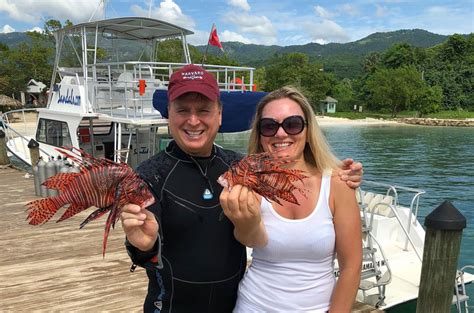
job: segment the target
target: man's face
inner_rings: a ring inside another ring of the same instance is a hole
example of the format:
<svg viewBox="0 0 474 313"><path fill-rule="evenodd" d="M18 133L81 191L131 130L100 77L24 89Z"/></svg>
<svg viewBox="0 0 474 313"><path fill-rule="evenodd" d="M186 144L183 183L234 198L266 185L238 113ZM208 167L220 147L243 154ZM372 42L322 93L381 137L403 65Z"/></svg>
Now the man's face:
<svg viewBox="0 0 474 313"><path fill-rule="evenodd" d="M189 93L180 97L171 103L168 108L169 116L169 130L180 148L187 153L194 156L200 156L205 157L211 154L213 143L216 136L222 120L222 111L220 106L217 101L213 102L207 98L199 94L193 93Z"/></svg>

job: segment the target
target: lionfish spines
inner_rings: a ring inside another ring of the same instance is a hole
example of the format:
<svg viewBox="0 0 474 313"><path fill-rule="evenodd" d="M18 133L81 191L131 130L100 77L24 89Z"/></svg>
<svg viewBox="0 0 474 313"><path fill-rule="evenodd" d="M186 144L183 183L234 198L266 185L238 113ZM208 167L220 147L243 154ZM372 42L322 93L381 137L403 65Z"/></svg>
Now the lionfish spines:
<svg viewBox="0 0 474 313"><path fill-rule="evenodd" d="M229 170L219 177L218 182L225 188L233 188L231 187L238 184L248 187L262 196L281 205L281 200L296 204L299 204L294 194L295 190L299 192L304 196L306 195L306 189L295 186L294 182L299 181L303 182L303 179L307 177L305 172L301 170L284 168L283 166L294 162L294 161L267 152L263 153L249 155L232 165Z"/></svg>
<svg viewBox="0 0 474 313"><path fill-rule="evenodd" d="M104 158L97 159L80 149L64 147L58 151L79 166L79 173L59 173L49 178L42 184L46 187L58 190L58 195L56 196L32 201L26 204L28 214L26 220L33 225L39 225L47 222L64 206L69 205L57 222L63 221L91 207L97 207L81 224L80 228L84 227L88 222L95 220L109 212L105 227L103 242L103 255L105 255L106 244L110 229L119 220L121 208L129 202L143 207L147 207L155 202L155 198L143 180L125 163L117 163Z"/></svg>

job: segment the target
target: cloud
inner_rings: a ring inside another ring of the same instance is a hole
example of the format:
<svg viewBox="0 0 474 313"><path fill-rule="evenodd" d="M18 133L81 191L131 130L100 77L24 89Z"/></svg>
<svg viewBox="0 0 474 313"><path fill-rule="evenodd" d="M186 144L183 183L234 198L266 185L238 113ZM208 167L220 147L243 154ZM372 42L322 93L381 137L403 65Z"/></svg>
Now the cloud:
<svg viewBox="0 0 474 313"><path fill-rule="evenodd" d="M83 22L88 20L96 8L96 5L91 5L91 1L63 0L59 1L55 0L44 0L40 1L22 0L9 1L7 0L0 0L0 12L5 12L8 16L11 19L22 22L27 22L34 24L53 18L62 21L68 19L74 22Z"/></svg>
<svg viewBox="0 0 474 313"><path fill-rule="evenodd" d="M171 23L179 26L185 28L192 29L196 26L194 20L190 17L184 14L178 4L177 4L172 0L167 0L160 2L159 7L152 8L151 13L151 17ZM148 16L148 9L145 9L138 5L132 5L131 9L136 15L141 16Z"/></svg>
<svg viewBox="0 0 474 313"><path fill-rule="evenodd" d="M255 43L253 40L234 32L227 30L220 32L218 29L218 35L221 42L234 41L241 42L246 44ZM209 31L200 31L198 30L192 35L186 38L189 44L196 45L206 45L209 38Z"/></svg>
<svg viewBox="0 0 474 313"><path fill-rule="evenodd" d="M382 17L388 14L388 11L387 7L382 6L378 4L375 4L376 8L376 16L378 17Z"/></svg>
<svg viewBox="0 0 474 313"><path fill-rule="evenodd" d="M329 19L333 16L327 10L322 7L318 5L313 8L318 16L324 19Z"/></svg>
<svg viewBox="0 0 474 313"><path fill-rule="evenodd" d="M225 20L230 23L235 25L237 27L238 33L243 34L246 38L250 38L252 43L268 45L272 45L277 43L277 32L271 21L265 16L252 15L247 13L242 13L230 12L225 15Z"/></svg>
<svg viewBox="0 0 474 313"><path fill-rule="evenodd" d="M250 6L247 1L248 0L228 0L227 2L229 5L237 7L243 9L244 11L248 11L250 10Z"/></svg>
<svg viewBox="0 0 474 313"><path fill-rule="evenodd" d="M248 44L252 43L252 40L243 36L240 34L226 30L220 34L219 37L221 41L222 42L231 41L235 41L243 43Z"/></svg>
<svg viewBox="0 0 474 313"><path fill-rule="evenodd" d="M357 7L354 6L350 4L347 3L339 7L339 9L340 11L349 15L353 17L359 15L360 13Z"/></svg>
<svg viewBox="0 0 474 313"><path fill-rule="evenodd" d="M42 33L45 31L41 28L36 26L36 27L31 28L33 29L27 30L30 32L35 32Z"/></svg>
<svg viewBox="0 0 474 313"><path fill-rule="evenodd" d="M320 23L310 22L305 23L304 30L309 34L313 41L318 43L323 44L330 42L347 42L350 38L344 29L340 25L333 21L329 20L324 20Z"/></svg>
<svg viewBox="0 0 474 313"><path fill-rule="evenodd" d="M407 14L401 14L390 20L391 29L410 28L418 28L427 30L438 34L449 35L456 33L468 34L474 32L474 26L472 22L472 11L466 9L464 4L460 3L458 4L439 6L441 5L424 7L421 10L409 15Z"/></svg>
<svg viewBox="0 0 474 313"><path fill-rule="evenodd" d="M231 23L236 25L242 32L254 33L260 35L269 37L276 36L276 31L270 20L265 16L260 16L247 14L229 13L226 16L227 21Z"/></svg>
<svg viewBox="0 0 474 313"><path fill-rule="evenodd" d="M11 26L7 24L8 25L4 25L1 32L0 33L6 33L4 34L8 33L15 32L15 29L11 27Z"/></svg>

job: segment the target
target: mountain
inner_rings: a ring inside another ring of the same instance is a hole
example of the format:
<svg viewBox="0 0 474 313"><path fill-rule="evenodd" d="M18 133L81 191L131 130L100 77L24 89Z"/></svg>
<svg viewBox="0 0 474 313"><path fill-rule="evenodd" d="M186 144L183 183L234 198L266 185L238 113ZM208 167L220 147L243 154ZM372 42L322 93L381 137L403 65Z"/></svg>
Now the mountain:
<svg viewBox="0 0 474 313"><path fill-rule="evenodd" d="M234 59L242 63L254 62L260 60L264 60L269 58L276 53L284 53L299 52L307 54L314 57L324 57L331 56L335 54L342 55L350 54L363 55L373 52L380 52L385 50L395 43L405 42L417 47L431 47L445 41L449 36L440 35L419 29L414 29L410 30L401 30L389 32L377 32L357 41L346 43L331 43L323 45L316 43L310 43L303 45L279 46L276 45L268 46L252 44L245 44L238 42L223 42L223 46L229 57ZM211 53L219 53L218 48L210 47ZM205 51L206 45L202 46L197 46L201 51Z"/></svg>
<svg viewBox="0 0 474 313"><path fill-rule="evenodd" d="M338 78L347 77L352 78L362 73L362 67L361 63L365 55L374 52L381 52L387 49L395 43L405 42L417 47L427 48L437 45L445 41L449 36L440 35L419 29L407 29L389 32L377 32L357 41L346 43L331 43L323 45L316 43L310 43L302 45L281 46L275 45L269 46L253 44L245 44L238 42L223 42L223 46L229 58L235 60L242 65L257 67L264 66L273 55L280 54L298 52L307 54L311 61L321 63L325 71L334 73ZM14 33L0 34L0 41L13 48L21 42L29 41L28 36L24 33L12 32ZM208 54L220 55L222 52L216 47L210 46ZM206 46L196 46L202 53L206 48Z"/></svg>
<svg viewBox="0 0 474 313"><path fill-rule="evenodd" d="M31 41L26 32L12 32L10 33L0 33L0 43L4 43L5 44L10 48L14 48L20 44L20 43L25 42L30 43Z"/></svg>
<svg viewBox="0 0 474 313"><path fill-rule="evenodd" d="M406 42L416 47L428 48L440 44L446 40L448 36L440 35L419 29L412 29L410 30L401 30L389 32L377 32L357 41L346 43L331 43L323 45L316 43L310 43L303 45L281 46L274 45L270 46L251 44L245 44L238 42L223 42L223 46L229 58L233 59L244 65L258 67L265 65L267 60L276 54L280 54L298 52L307 54L311 61L322 63L326 71L333 72L339 77L353 77L363 72L361 62L364 56L372 52L381 52L387 49L396 43ZM209 54L217 54L222 53L216 47L209 47ZM201 51L205 50L206 46L197 46Z"/></svg>

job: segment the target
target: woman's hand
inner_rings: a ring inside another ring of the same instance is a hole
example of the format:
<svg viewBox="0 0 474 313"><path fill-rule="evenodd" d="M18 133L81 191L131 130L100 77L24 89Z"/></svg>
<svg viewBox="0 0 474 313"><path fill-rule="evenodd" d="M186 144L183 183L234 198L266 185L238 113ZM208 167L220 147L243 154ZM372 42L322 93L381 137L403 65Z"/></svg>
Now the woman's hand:
<svg viewBox="0 0 474 313"><path fill-rule="evenodd" d="M226 188L223 189L220 196L220 200L224 213L234 225L234 234L237 240L248 247L262 246L266 245L267 237L260 213L260 198L255 195L253 191L249 190L247 187L239 185L234 185L230 191Z"/></svg>

